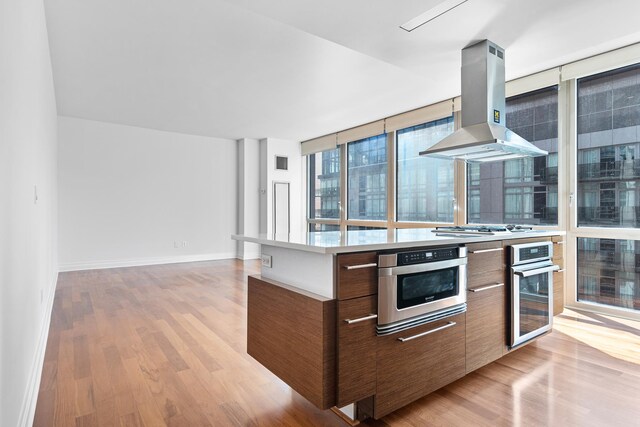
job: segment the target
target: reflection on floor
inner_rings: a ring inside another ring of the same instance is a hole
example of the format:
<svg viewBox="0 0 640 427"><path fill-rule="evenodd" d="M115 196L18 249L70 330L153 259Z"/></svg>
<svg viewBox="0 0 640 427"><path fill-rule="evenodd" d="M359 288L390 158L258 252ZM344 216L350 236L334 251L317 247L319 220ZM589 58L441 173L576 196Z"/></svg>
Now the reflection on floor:
<svg viewBox="0 0 640 427"><path fill-rule="evenodd" d="M301 426L346 425L331 412L316 409L246 354L246 275L258 272L258 262L222 261L62 273L59 278L34 426L190 425L230 425ZM553 333L382 419L363 423L374 426L422 426L426 425L469 426L554 425L565 426L640 425L640 323L569 310L556 318Z"/></svg>

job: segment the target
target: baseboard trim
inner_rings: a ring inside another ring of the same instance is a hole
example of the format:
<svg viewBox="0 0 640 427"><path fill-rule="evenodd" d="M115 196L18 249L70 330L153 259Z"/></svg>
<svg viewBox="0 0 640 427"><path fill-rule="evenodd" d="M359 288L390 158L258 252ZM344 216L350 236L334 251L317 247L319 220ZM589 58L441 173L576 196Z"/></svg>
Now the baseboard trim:
<svg viewBox="0 0 640 427"><path fill-rule="evenodd" d="M237 257L238 259L243 260L247 260L260 259L261 255L260 252L250 252L240 255L240 253Z"/></svg>
<svg viewBox="0 0 640 427"><path fill-rule="evenodd" d="M32 365L31 372L21 410L18 425L22 427L28 427L33 425L43 367L49 332L56 286L59 272L55 271L53 277L48 294L46 305L46 310L41 329L36 351Z"/></svg>
<svg viewBox="0 0 640 427"><path fill-rule="evenodd" d="M136 259L108 260L74 263L67 263L59 264L59 271L64 272L84 270L101 269L128 267L151 265L168 264L229 259L236 258L236 252L229 252L227 253L201 254L167 257L150 258Z"/></svg>

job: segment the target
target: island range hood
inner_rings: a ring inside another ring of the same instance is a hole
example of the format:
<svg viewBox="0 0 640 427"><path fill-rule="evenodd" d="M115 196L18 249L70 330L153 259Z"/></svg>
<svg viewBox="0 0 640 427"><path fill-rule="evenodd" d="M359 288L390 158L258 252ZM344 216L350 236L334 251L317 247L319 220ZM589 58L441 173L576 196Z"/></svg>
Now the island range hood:
<svg viewBox="0 0 640 427"><path fill-rule="evenodd" d="M462 127L423 152L419 155L443 158L454 158L477 162L497 161L516 158L542 156L549 153L538 148L506 127L505 96L505 50L490 41L485 40L462 49L462 83L461 87L462 109Z"/></svg>

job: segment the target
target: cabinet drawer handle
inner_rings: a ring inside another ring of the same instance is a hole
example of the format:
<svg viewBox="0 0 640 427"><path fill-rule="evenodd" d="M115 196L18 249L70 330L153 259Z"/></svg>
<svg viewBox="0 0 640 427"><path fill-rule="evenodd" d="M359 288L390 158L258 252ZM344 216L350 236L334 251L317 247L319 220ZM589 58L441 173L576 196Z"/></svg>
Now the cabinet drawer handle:
<svg viewBox="0 0 640 427"><path fill-rule="evenodd" d="M491 249L486 249L471 251L468 252L474 254L485 253L490 252L503 251L503 248L495 248Z"/></svg>
<svg viewBox="0 0 640 427"><path fill-rule="evenodd" d="M349 270L363 269L366 268L377 267L377 263L367 263L369 264L351 265L346 265L343 267Z"/></svg>
<svg viewBox="0 0 640 427"><path fill-rule="evenodd" d="M565 269L561 269L554 271L554 273L561 273L565 272Z"/></svg>
<svg viewBox="0 0 640 427"><path fill-rule="evenodd" d="M456 322L451 321L446 324L442 326L433 329L407 338L398 338L398 341L404 342L419 338L439 331L452 327L456 325Z"/></svg>
<svg viewBox="0 0 640 427"><path fill-rule="evenodd" d="M498 283L494 284L478 288L470 289L467 290L470 292L480 292L491 289L504 286L504 283Z"/></svg>
<svg viewBox="0 0 640 427"><path fill-rule="evenodd" d="M345 322L348 324L352 324L361 322L373 319L375 319L378 317L377 314L368 314L370 315L364 317L353 319L344 319L344 323Z"/></svg>

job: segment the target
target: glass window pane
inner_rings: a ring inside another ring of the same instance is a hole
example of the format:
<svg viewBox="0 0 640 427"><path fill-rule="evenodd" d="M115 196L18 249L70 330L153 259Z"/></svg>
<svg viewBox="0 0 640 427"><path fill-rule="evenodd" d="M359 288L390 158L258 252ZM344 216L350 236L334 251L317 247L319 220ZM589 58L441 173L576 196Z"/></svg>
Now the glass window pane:
<svg viewBox="0 0 640 427"><path fill-rule="evenodd" d="M377 220L387 220L387 153L386 134L354 142L348 143L347 147L348 159L348 219Z"/></svg>
<svg viewBox="0 0 640 427"><path fill-rule="evenodd" d="M640 64L577 80L578 107L577 111L578 145L577 186L578 226L614 227L639 227L638 181L640 177L640 164L636 158L640 151L640 136L638 132L640 124Z"/></svg>
<svg viewBox="0 0 640 427"><path fill-rule="evenodd" d="M309 202L308 213L310 219L339 219L340 195L340 149L336 149L308 155L308 161Z"/></svg>
<svg viewBox="0 0 640 427"><path fill-rule="evenodd" d="M590 238L578 238L578 264L577 299L582 302L590 302L631 309L640 310L640 277L637 266L640 265L640 241Z"/></svg>
<svg viewBox="0 0 640 427"><path fill-rule="evenodd" d="M385 227L365 226L358 226L348 225L347 227L347 231L358 231L377 230L383 230L387 229Z"/></svg>
<svg viewBox="0 0 640 427"><path fill-rule="evenodd" d="M337 224L329 224L313 223L309 223L309 230L307 231L314 232L339 231L340 231L340 226Z"/></svg>
<svg viewBox="0 0 640 427"><path fill-rule="evenodd" d="M438 159L419 156L419 152L423 151L454 131L453 116L397 131L397 221L453 222L454 172L454 160Z"/></svg>
<svg viewBox="0 0 640 427"><path fill-rule="evenodd" d="M538 147L549 152L549 156L508 160L502 162L478 163L468 163L467 172L468 195L467 208L467 223L501 223L539 225L558 225L558 209L557 205L558 183L557 149L558 143L558 103L557 86L552 87L507 99L506 110L506 126L513 131Z"/></svg>

